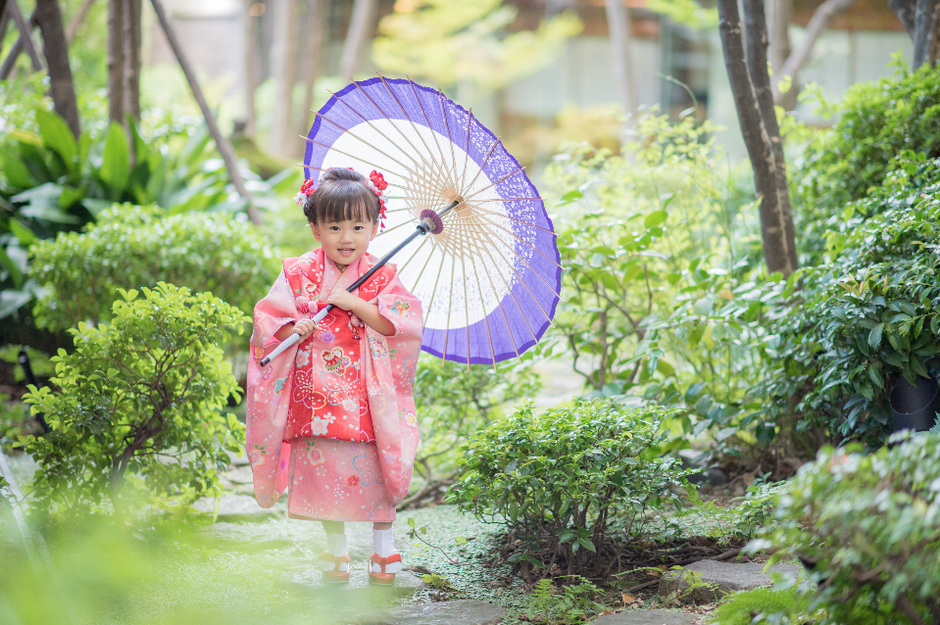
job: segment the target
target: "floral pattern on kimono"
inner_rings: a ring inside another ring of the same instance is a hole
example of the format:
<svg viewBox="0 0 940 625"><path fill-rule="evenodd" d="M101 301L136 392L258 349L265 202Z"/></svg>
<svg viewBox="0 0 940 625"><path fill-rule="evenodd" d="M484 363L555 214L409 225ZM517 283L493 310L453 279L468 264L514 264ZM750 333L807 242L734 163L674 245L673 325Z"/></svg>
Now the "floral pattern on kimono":
<svg viewBox="0 0 940 625"><path fill-rule="evenodd" d="M295 259L285 259L282 270L267 296L256 305L248 376L247 451L253 474L256 499L262 507L271 507L286 488L291 488L290 516L350 520L394 518L394 505L407 497L418 439L417 421L402 418L404 414L414 415L414 374L423 331L421 303L398 280L394 265L387 264L354 293L378 305L379 312L395 326L395 334L387 337L368 326L352 328L348 312L334 307L309 338L293 346L262 369L257 363L280 343L274 336L283 326L305 317L313 317L323 306L331 289L348 287L376 263L375 256L365 256L341 271L318 249ZM295 494L319 491L325 492L308 501L293 503ZM379 486L382 501L359 501Z"/></svg>

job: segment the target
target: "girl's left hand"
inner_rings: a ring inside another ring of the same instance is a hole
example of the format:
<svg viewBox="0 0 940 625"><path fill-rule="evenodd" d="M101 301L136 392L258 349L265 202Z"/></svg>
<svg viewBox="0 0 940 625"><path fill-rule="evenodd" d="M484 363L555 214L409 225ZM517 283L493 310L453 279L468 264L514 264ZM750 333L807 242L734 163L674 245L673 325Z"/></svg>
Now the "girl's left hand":
<svg viewBox="0 0 940 625"><path fill-rule="evenodd" d="M327 303L349 312L360 298L344 290L339 290L329 294L327 298Z"/></svg>

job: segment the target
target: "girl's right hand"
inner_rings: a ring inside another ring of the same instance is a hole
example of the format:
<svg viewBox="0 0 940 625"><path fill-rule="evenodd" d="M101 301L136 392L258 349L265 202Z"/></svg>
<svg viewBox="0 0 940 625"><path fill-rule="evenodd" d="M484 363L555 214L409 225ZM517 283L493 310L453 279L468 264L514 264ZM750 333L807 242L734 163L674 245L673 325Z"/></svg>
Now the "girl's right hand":
<svg viewBox="0 0 940 625"><path fill-rule="evenodd" d="M304 340L310 336L316 328L316 325L311 318L305 318L297 321L294 326L292 333L299 334L302 340Z"/></svg>

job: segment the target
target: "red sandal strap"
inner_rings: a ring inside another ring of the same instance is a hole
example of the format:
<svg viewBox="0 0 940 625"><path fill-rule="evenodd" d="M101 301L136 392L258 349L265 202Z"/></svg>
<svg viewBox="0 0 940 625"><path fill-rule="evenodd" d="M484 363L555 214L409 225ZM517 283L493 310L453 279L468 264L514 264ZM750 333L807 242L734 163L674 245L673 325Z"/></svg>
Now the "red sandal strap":
<svg viewBox="0 0 940 625"><path fill-rule="evenodd" d="M369 557L372 562L381 566L381 572L385 574L385 565L397 562L402 562L401 554L397 552L387 557L380 556L376 553L374 553Z"/></svg>
<svg viewBox="0 0 940 625"><path fill-rule="evenodd" d="M320 554L319 559L334 563L334 571L339 571L339 565L343 563L349 563L350 559L349 555L336 556L328 552L325 551Z"/></svg>

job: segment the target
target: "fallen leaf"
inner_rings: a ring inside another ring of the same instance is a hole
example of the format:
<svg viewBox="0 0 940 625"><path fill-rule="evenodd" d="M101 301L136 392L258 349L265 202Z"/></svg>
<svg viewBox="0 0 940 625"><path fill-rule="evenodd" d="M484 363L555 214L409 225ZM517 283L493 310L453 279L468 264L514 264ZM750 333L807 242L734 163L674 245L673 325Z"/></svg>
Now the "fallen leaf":
<svg viewBox="0 0 940 625"><path fill-rule="evenodd" d="M648 569L647 572L648 575L654 577L659 577L662 573L663 572L657 569Z"/></svg>
<svg viewBox="0 0 940 625"><path fill-rule="evenodd" d="M628 594L624 593L622 593L622 600L625 605L629 605L635 602L635 598L632 596Z"/></svg>

